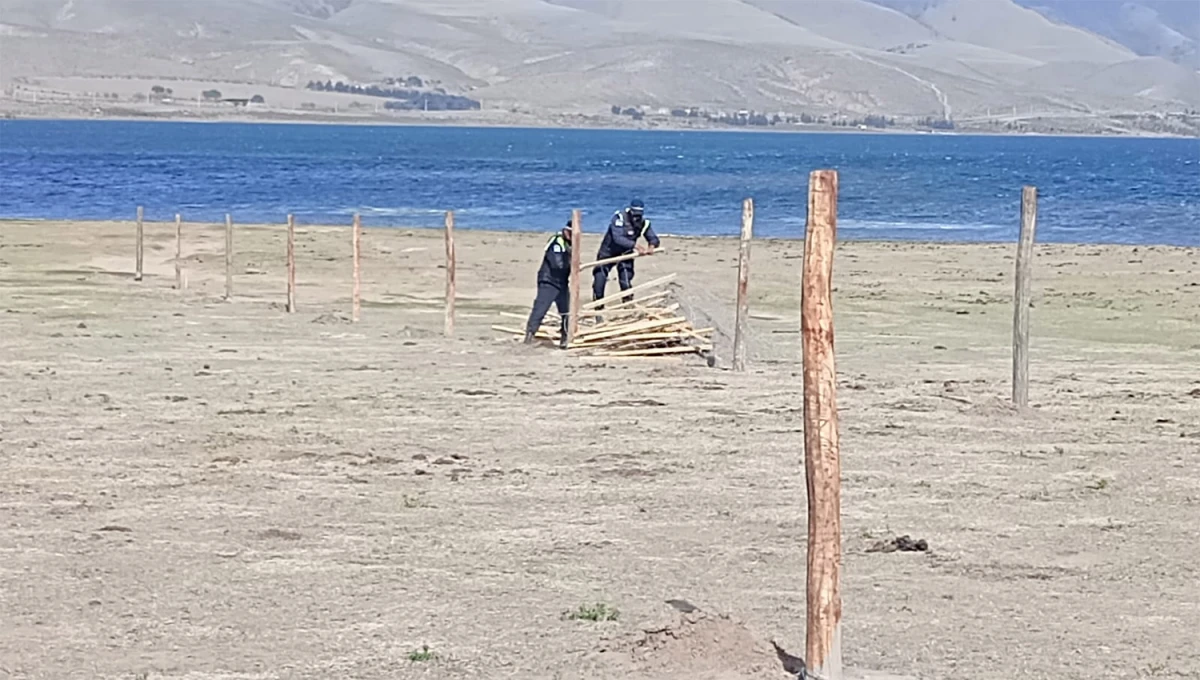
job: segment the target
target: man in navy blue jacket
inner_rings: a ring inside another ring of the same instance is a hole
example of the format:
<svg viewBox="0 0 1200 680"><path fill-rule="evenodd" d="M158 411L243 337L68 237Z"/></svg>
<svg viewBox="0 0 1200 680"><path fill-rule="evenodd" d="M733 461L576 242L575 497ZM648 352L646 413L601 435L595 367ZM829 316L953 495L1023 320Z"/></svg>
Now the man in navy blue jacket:
<svg viewBox="0 0 1200 680"><path fill-rule="evenodd" d="M601 260L637 252L644 255L652 254L660 245L660 240L653 230L650 221L644 217L644 203L639 199L634 199L627 208L614 213L597 255L597 260ZM594 268L593 299L598 300L604 297L608 277L613 266L617 268L619 286L622 291L630 289L635 275L633 259L618 263L599 266ZM649 247L642 246L637 242L644 237ZM629 296L623 299L627 303L633 296Z"/></svg>
<svg viewBox="0 0 1200 680"><path fill-rule="evenodd" d="M551 237L545 248L542 262L537 275L537 294L527 325L524 340L525 344L532 344L544 318L553 303L561 317L561 330L560 347L566 348L569 305L570 304L569 283L571 268L571 246L572 224L569 220L561 232Z"/></svg>

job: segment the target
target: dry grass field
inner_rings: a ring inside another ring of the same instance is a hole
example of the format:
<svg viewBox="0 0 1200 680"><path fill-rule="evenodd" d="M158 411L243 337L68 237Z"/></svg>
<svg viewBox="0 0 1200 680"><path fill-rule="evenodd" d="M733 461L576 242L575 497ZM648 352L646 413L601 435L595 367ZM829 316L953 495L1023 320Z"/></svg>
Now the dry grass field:
<svg viewBox="0 0 1200 680"><path fill-rule="evenodd" d="M283 228L238 227L233 301L225 302L221 229L187 224L184 253L188 289L173 290L174 225L148 225L145 281L133 282L133 226L127 223L2 223L0 237L0 677L29 679L783 678L768 641L803 650L805 517L797 308L801 242L758 241L753 251L751 371L741 375L697 360L586 360L520 344L491 330L502 312L526 312L544 235L460 232L458 338L442 338L442 246L439 232L366 229L362 320L349 323L349 230L302 226L298 239L299 312L284 313ZM1021 414L1007 406L1013 253L1011 246L848 243L839 247L835 270L843 468L845 652L849 667L943 680L1200 678L1200 249L1040 246L1035 267L1031 411ZM678 271L682 295L727 332L736 272L736 242L667 238L668 254L638 262L638 280ZM928 541L928 553L872 552L876 541L905 534ZM685 616L664 602L683 598L702 610Z"/></svg>

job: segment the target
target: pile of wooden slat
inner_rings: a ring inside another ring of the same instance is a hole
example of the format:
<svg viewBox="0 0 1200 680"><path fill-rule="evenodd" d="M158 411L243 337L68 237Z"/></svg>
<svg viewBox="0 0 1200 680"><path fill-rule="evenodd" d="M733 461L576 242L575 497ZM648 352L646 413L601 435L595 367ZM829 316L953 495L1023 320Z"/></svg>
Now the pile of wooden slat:
<svg viewBox="0 0 1200 680"><path fill-rule="evenodd" d="M614 294L603 299L581 305L579 332L567 349L573 354L609 357L647 357L692 354L708 355L712 350L712 328L696 329L680 311L680 303L672 301L672 291L666 288L675 279L675 273ZM540 339L559 343L561 323L557 314L550 312L536 335ZM494 325L494 330L524 336L524 330ZM507 318L522 318L519 314L506 314ZM623 297L634 295L634 300L624 302Z"/></svg>

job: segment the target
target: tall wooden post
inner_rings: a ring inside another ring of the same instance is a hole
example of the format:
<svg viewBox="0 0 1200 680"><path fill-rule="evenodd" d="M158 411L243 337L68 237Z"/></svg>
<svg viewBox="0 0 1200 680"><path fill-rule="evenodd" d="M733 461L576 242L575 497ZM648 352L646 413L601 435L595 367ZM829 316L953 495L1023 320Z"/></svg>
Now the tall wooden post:
<svg viewBox="0 0 1200 680"><path fill-rule="evenodd" d="M754 212L753 200L748 198L743 201L738 273L736 317L733 366L735 372L744 372L746 367L746 337L749 312L748 305L748 283Z"/></svg>
<svg viewBox="0 0 1200 680"><path fill-rule="evenodd" d="M174 263L175 277L175 286L177 290L183 290L182 259L182 218L180 214L176 214L176 243Z"/></svg>
<svg viewBox="0 0 1200 680"><path fill-rule="evenodd" d="M823 680L842 680L840 571L841 567L840 460L836 399L836 376L832 298L832 270L836 234L838 175L834 170L818 170L810 175L808 219L803 268L801 323L803 354L805 465L808 501L807 588L806 658L810 671Z"/></svg>
<svg viewBox="0 0 1200 680"><path fill-rule="evenodd" d="M1035 237L1037 214L1037 188L1032 186L1026 186L1022 189L1020 234L1016 262L1014 306L1013 344L1013 403L1021 408L1029 405L1029 336L1032 275L1033 248Z"/></svg>
<svg viewBox="0 0 1200 680"><path fill-rule="evenodd" d="M143 267L144 257L144 226L143 222L144 214L144 210L143 206L137 206L136 231L136 253L135 258L136 262L135 281L142 281L144 273Z"/></svg>
<svg viewBox="0 0 1200 680"><path fill-rule="evenodd" d="M231 214L227 214L226 219L225 242L225 267L226 271L225 294L225 300L232 300L233 274L233 226Z"/></svg>
<svg viewBox="0 0 1200 680"><path fill-rule="evenodd" d="M446 337L453 337L455 330L456 282L456 259L454 237L454 230L455 224L453 210L445 213L445 241L446 263L445 312L444 332Z"/></svg>
<svg viewBox="0 0 1200 680"><path fill-rule="evenodd" d="M286 256L287 278L287 298L286 309L288 313L296 313L296 274L295 251L295 222L294 215L289 214L287 217L287 233Z"/></svg>
<svg viewBox="0 0 1200 680"><path fill-rule="evenodd" d="M582 226L581 211L576 209L572 211L571 224L571 266L569 284L569 318L567 328L567 347L573 342L578 333L580 313L580 289L582 241Z"/></svg>
<svg viewBox="0 0 1200 680"><path fill-rule="evenodd" d="M352 272L353 278L352 301L352 320L356 322L360 319L361 301L360 244L361 240L361 222L359 213L355 213L353 220L352 233Z"/></svg>

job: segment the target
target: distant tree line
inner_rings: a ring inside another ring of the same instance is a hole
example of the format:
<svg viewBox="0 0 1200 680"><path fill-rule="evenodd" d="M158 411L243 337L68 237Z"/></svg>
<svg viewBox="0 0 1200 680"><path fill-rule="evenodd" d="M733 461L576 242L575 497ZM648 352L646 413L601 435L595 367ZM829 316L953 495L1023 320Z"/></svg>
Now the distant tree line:
<svg viewBox="0 0 1200 680"><path fill-rule="evenodd" d="M860 119L837 119L832 121L831 125L835 127L867 127L885 129L894 126L895 119L880 115L869 115Z"/></svg>
<svg viewBox="0 0 1200 680"><path fill-rule="evenodd" d="M400 84L400 79L388 79L388 87L373 84L365 86L329 81L310 81L305 88L313 91L332 92L391 99L396 101L386 103L385 108L392 110L428 110L433 111L456 110L477 110L481 108L480 102L464 96L449 94L440 88L430 92L426 92L405 88L393 87L389 85ZM403 80L405 85L416 87L424 86L424 81L414 75Z"/></svg>
<svg viewBox="0 0 1200 680"><path fill-rule="evenodd" d="M750 110L743 110L731 113L723 111L709 111L699 107L675 107L668 109L660 109L658 114L663 115L669 111L671 117L677 118L700 119L715 123L737 126L774 126L782 123L807 125L822 124L840 127L887 129L896 126L896 119L885 115L872 114L859 118L836 117L824 115L816 116L808 113L792 114L772 114ZM943 130L953 130L955 126L952 120L933 117L925 117L912 122L915 126ZM616 116L627 116L635 120L643 120L647 114L646 107L632 107L617 105L611 105L611 113Z"/></svg>
<svg viewBox="0 0 1200 680"><path fill-rule="evenodd" d="M386 85L407 87L412 88L423 88L425 85L423 79L417 76L407 76L409 77L391 78L387 78L383 80Z"/></svg>
<svg viewBox="0 0 1200 680"><path fill-rule="evenodd" d="M389 101L384 105L385 109L393 110L455 111L478 110L482 107L480 102L463 96L435 93L418 93L413 98L396 101Z"/></svg>
<svg viewBox="0 0 1200 680"><path fill-rule="evenodd" d="M956 128L953 120L943 118L927 117L917 121L917 126L922 127L926 127L938 130L952 130Z"/></svg>

